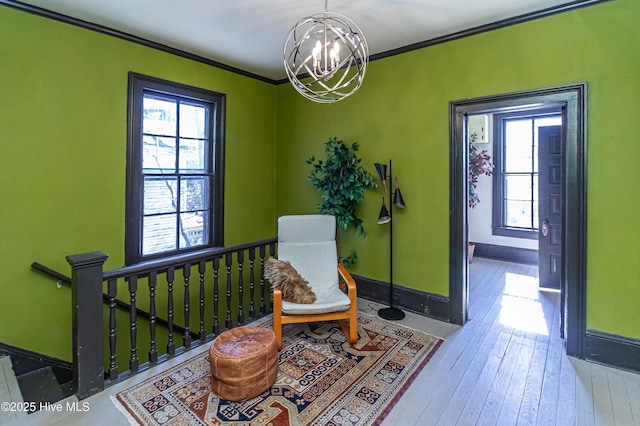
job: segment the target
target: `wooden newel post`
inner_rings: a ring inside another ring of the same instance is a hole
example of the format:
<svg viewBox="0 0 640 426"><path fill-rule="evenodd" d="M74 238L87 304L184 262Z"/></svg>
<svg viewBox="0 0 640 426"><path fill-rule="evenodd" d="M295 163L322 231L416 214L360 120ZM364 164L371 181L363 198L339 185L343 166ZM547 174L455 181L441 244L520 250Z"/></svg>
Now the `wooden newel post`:
<svg viewBox="0 0 640 426"><path fill-rule="evenodd" d="M91 252L82 254L67 256L66 258L72 269L72 319L73 371L73 391L80 400L104 390L104 363L103 322L102 303L103 265L109 256L103 252Z"/></svg>

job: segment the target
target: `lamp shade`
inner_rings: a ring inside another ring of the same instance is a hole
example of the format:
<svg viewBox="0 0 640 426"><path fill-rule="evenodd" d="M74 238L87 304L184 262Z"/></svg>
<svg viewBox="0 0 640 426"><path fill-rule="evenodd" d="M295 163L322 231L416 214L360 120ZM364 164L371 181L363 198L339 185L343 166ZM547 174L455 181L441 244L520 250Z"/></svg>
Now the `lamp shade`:
<svg viewBox="0 0 640 426"><path fill-rule="evenodd" d="M404 208L407 206L405 206L403 198L399 189L396 189L394 195L394 199L393 204L399 208Z"/></svg>
<svg viewBox="0 0 640 426"><path fill-rule="evenodd" d="M374 163L374 165L378 173L380 180L382 181L386 180L386 172L387 166L386 164L378 163Z"/></svg>
<svg viewBox="0 0 640 426"><path fill-rule="evenodd" d="M386 178L386 174L387 166L386 164L378 163L374 163L374 165L376 169L380 179L383 184L385 191L385 193L389 191L387 189Z"/></svg>
<svg viewBox="0 0 640 426"><path fill-rule="evenodd" d="M387 223L391 221L391 217L389 212L385 205L384 196L382 199L382 205L380 213L378 219L377 223L379 224L383 224Z"/></svg>
<svg viewBox="0 0 640 426"><path fill-rule="evenodd" d="M397 177L395 179L395 190L394 194L393 205L397 206L399 208L404 208L406 207L399 187Z"/></svg>

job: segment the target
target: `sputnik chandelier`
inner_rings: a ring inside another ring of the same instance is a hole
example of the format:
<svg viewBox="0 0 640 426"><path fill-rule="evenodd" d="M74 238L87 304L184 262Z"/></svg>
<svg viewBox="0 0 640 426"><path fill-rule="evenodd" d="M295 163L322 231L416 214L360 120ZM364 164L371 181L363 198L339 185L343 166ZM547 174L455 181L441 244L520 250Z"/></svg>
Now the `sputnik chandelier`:
<svg viewBox="0 0 640 426"><path fill-rule="evenodd" d="M330 103L339 101L355 93L362 85L368 61L368 47L362 32L354 22L344 16L327 11L327 0L325 0L325 11L299 20L289 32L284 45L284 64L287 75L294 88L305 97L318 103Z"/></svg>

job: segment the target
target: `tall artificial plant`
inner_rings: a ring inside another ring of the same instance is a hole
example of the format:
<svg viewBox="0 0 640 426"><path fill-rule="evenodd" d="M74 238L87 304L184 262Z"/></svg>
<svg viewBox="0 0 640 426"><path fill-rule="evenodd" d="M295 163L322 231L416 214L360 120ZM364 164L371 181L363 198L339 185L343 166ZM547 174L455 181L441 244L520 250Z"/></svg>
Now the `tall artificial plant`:
<svg viewBox="0 0 640 426"><path fill-rule="evenodd" d="M364 237L366 233L361 219L357 217L355 210L358 203L362 201L367 190L377 188L378 183L376 178L361 165L361 159L356 154L360 145L354 142L350 147L333 136L325 144L326 160L317 160L313 155L307 159L307 164L312 165L312 169L307 179L320 191L322 202L319 206L319 213L335 215L338 228L344 230L351 228L355 229L360 237ZM348 256L341 259L342 263L349 266L357 261L357 254L353 252Z"/></svg>

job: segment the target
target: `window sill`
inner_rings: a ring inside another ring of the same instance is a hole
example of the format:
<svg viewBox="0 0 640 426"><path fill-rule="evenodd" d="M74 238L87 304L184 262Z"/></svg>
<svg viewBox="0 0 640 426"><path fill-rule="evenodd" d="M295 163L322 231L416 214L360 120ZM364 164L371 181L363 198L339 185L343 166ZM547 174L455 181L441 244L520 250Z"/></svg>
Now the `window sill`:
<svg viewBox="0 0 640 426"><path fill-rule="evenodd" d="M538 230L524 230L515 228L501 227L494 227L492 233L493 235L500 236L525 239L538 240Z"/></svg>

